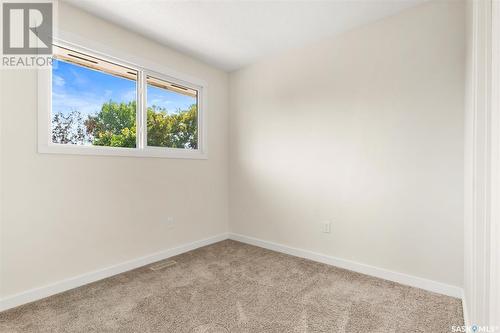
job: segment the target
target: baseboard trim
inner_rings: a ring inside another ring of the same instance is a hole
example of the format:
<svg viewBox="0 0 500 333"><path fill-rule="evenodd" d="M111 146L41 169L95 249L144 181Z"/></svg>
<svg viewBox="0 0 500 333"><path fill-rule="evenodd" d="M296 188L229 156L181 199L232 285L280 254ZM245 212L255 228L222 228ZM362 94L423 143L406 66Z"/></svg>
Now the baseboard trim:
<svg viewBox="0 0 500 333"><path fill-rule="evenodd" d="M41 299L78 287L106 278L162 260L180 254L205 246L222 241L228 238L228 234L225 233L208 238L185 244L149 255L134 259L102 269L87 273L71 278L67 279L45 286L33 289L0 299L0 312L12 308Z"/></svg>
<svg viewBox="0 0 500 333"><path fill-rule="evenodd" d="M330 256L310 251L292 247L251 237L234 233L229 233L229 238L233 240L279 252L311 260L338 267L391 281L410 286L441 294L457 298L462 298L462 288L402 273L392 271L381 268L360 263Z"/></svg>
<svg viewBox="0 0 500 333"><path fill-rule="evenodd" d="M224 233L209 238L189 243L128 261L105 268L60 281L49 285L33 289L0 299L0 312L28 303L35 301L75 288L134 269L180 254L205 246L229 239L299 257L346 269L429 291L462 299L464 315L467 324L467 310L462 288L426 279L384 269L356 262L284 245L234 233Z"/></svg>

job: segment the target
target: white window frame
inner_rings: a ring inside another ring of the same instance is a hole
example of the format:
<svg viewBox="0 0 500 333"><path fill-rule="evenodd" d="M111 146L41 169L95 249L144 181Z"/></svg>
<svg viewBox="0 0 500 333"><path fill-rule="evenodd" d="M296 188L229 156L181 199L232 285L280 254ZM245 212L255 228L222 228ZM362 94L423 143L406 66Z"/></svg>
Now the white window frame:
<svg viewBox="0 0 500 333"><path fill-rule="evenodd" d="M204 81L175 72L168 68L109 48L91 41L84 41L80 38L75 36L68 36L68 38L54 38L53 44L121 65L138 71L137 90L137 123L136 148L115 147L84 145L60 144L52 142L52 126L51 121L52 105L52 69L41 68L37 71L38 77L38 153L61 154L94 155L144 157L195 159L208 159L207 134L207 85ZM172 148L147 146L147 127L145 123L147 114L147 82L141 78L147 74L169 82L197 90L198 94L198 107L197 111L198 131L198 145L197 149Z"/></svg>

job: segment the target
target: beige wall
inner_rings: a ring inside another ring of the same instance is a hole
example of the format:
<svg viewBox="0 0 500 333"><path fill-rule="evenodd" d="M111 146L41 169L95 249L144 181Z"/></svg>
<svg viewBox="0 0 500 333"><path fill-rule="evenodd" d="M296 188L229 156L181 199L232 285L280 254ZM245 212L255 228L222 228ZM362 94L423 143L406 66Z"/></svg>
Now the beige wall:
<svg viewBox="0 0 500 333"><path fill-rule="evenodd" d="M230 77L230 227L233 232L459 286L463 285L463 214L464 8L461 1L429 3L314 45L280 55L234 73ZM332 234L322 234L319 222L326 219L333 220Z"/></svg>
<svg viewBox="0 0 500 333"><path fill-rule="evenodd" d="M1 296L5 297L23 291L55 282L172 247L226 232L228 227L228 151L227 147L228 87L227 74L131 33L61 3L59 16L61 28L66 31L203 80L208 83L209 133L209 160L195 160L57 155L38 154L36 137L37 119L37 91L36 72L27 70L2 71L1 110L1 177L3 198L1 252L2 250ZM171 230L163 223L168 215L175 218L175 225Z"/></svg>
<svg viewBox="0 0 500 333"><path fill-rule="evenodd" d="M0 164L0 297L5 297L189 242L227 232L229 220L234 232L459 286L463 284L463 185L464 8L460 2L433 2L308 47L270 58L229 76L225 73L61 3L59 19L63 30L204 80L209 84L209 160L191 160L38 154L36 150L37 81L35 71L1 71ZM319 222L326 219L333 220L332 234L321 234ZM174 216L176 224L171 230L163 223L167 216Z"/></svg>

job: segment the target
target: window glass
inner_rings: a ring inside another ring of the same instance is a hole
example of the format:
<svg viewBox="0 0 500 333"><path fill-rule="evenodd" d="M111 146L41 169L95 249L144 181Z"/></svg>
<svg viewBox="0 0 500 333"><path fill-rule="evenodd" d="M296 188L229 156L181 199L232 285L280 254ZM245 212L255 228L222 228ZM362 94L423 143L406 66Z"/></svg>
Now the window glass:
<svg viewBox="0 0 500 333"><path fill-rule="evenodd" d="M147 145L154 147L180 148L187 149L198 149L198 91L193 89L150 76L147 76Z"/></svg>
<svg viewBox="0 0 500 333"><path fill-rule="evenodd" d="M52 69L52 97L51 128L52 142L59 144L106 146L136 148L137 84L137 71L87 55L59 47L54 47L55 58Z"/></svg>

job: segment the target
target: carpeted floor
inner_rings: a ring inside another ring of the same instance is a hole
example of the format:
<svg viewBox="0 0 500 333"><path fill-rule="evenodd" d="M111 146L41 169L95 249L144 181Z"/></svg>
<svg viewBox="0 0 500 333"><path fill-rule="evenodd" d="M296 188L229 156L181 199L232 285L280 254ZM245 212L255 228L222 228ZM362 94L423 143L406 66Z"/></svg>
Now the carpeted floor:
<svg viewBox="0 0 500 333"><path fill-rule="evenodd" d="M228 240L171 258L177 264L154 271L147 266L1 313L0 318L0 332L11 332L215 332L384 332L450 332L452 325L464 325L460 300L436 294L318 263Z"/></svg>

